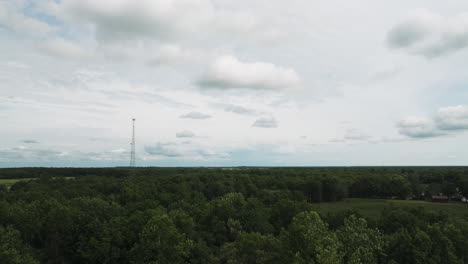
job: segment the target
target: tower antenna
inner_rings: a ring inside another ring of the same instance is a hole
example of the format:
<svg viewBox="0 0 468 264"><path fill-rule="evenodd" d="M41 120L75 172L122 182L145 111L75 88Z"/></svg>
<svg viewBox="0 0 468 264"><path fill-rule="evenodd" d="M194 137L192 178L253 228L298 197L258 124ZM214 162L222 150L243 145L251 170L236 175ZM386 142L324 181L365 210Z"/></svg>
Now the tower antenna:
<svg viewBox="0 0 468 264"><path fill-rule="evenodd" d="M134 118L132 118L132 140L131 145L130 162L130 167L134 167L136 166L135 157L135 123L136 119Z"/></svg>

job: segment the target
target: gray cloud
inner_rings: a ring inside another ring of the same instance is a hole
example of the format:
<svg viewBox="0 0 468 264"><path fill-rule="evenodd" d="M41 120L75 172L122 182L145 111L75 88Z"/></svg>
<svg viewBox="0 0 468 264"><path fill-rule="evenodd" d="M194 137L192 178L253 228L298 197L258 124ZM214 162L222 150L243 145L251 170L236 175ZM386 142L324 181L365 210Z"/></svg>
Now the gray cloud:
<svg viewBox="0 0 468 264"><path fill-rule="evenodd" d="M187 49L184 49L178 46L174 45L165 45L160 47L156 54L152 58L147 61L147 65L152 66L159 66L169 64L186 63L196 59L199 55L192 51Z"/></svg>
<svg viewBox="0 0 468 264"><path fill-rule="evenodd" d="M257 119L252 126L254 127L267 128L274 128L278 127L278 124L276 120L272 117L264 117Z"/></svg>
<svg viewBox="0 0 468 264"><path fill-rule="evenodd" d="M301 81L298 75L293 69L281 67L270 63L258 62L242 62L233 56L220 56L214 60L205 74L198 82L198 86L205 88L230 89L237 88L263 89L266 90L299 89L301 85Z"/></svg>
<svg viewBox="0 0 468 264"><path fill-rule="evenodd" d="M429 58L445 55L468 47L468 13L464 13L458 16L445 18L438 15L427 10L417 10L404 21L398 24L390 30L387 36L387 41L390 47L404 49L413 54L420 54Z"/></svg>
<svg viewBox="0 0 468 264"><path fill-rule="evenodd" d="M0 161L20 160L22 160L24 159L24 155L21 153L16 151L8 150L0 150Z"/></svg>
<svg viewBox="0 0 468 264"><path fill-rule="evenodd" d="M400 134L413 138L425 138L436 137L452 133L461 132L468 129L468 105L459 105L457 106L452 106L441 108L431 117L425 118L419 118L411 117L397 123Z"/></svg>
<svg viewBox="0 0 468 264"><path fill-rule="evenodd" d="M369 141L371 138L372 137L359 131L355 129L348 129L345 134L343 138L346 140L363 141Z"/></svg>
<svg viewBox="0 0 468 264"><path fill-rule="evenodd" d="M437 130L433 121L425 118L421 119L412 117L398 122L397 125L399 133L408 137L413 138L425 138L438 137L444 134Z"/></svg>
<svg viewBox="0 0 468 264"><path fill-rule="evenodd" d="M21 141L22 143L31 144L40 143L38 141L29 139L26 139Z"/></svg>
<svg viewBox="0 0 468 264"><path fill-rule="evenodd" d="M186 131L177 132L176 135L177 138L190 138L195 136L195 134L193 132L185 130Z"/></svg>
<svg viewBox="0 0 468 264"><path fill-rule="evenodd" d="M30 161L35 161L39 160L42 161L53 160L61 157L62 152L57 151L49 149L38 149L20 146L21 147L17 147L2 149L0 149L0 161L19 161L23 160Z"/></svg>
<svg viewBox="0 0 468 264"><path fill-rule="evenodd" d="M39 46L39 50L48 55L63 58L78 59L82 59L88 57L89 55L80 45L73 42L64 40L65 39L55 38L57 39L50 40L44 43Z"/></svg>
<svg viewBox="0 0 468 264"><path fill-rule="evenodd" d="M187 142L178 143L174 142L159 142L154 145L149 146L145 146L145 152L150 155L157 156L161 156L171 158L188 158L192 159L209 158L217 157L222 158L226 156L226 153L221 153L210 148L199 146L194 145Z"/></svg>
<svg viewBox="0 0 468 264"><path fill-rule="evenodd" d="M328 141L331 143L360 143L364 142L371 143L377 143L378 141L376 140L371 136L358 130L359 129L350 128L352 129L347 129L344 134L343 137L334 138Z"/></svg>
<svg viewBox="0 0 468 264"><path fill-rule="evenodd" d="M23 164L20 166L30 166L34 164L62 164L62 166L74 166L80 162L94 162L117 161L128 161L129 151L123 148L111 150L96 151L65 150L62 148L39 148L34 145L27 146L20 146L4 148L0 148L0 163L9 165L7 164Z"/></svg>
<svg viewBox="0 0 468 264"><path fill-rule="evenodd" d="M165 0L140 1L136 4L133 0L105 1L63 0L55 4L50 4L50 10L63 19L69 21L74 21L93 25L96 29L97 39L105 41L119 41L143 37L144 38L150 37L166 40L188 35L196 37L199 33L200 28L218 32L249 32L255 25L255 18L239 14L233 11L223 10L214 5L209 0L189 1Z"/></svg>
<svg viewBox="0 0 468 264"><path fill-rule="evenodd" d="M207 119L212 117L210 115L198 112L191 112L180 116L180 118L189 119Z"/></svg>
<svg viewBox="0 0 468 264"><path fill-rule="evenodd" d="M207 149L199 149L196 151L198 155L205 157L212 157L221 156L225 156L225 154L220 154L214 151Z"/></svg>
<svg viewBox="0 0 468 264"><path fill-rule="evenodd" d="M390 46L396 48L403 48L411 46L424 39L430 32L430 30L425 24L418 21L408 21L401 23L396 26L388 33L387 40Z"/></svg>
<svg viewBox="0 0 468 264"><path fill-rule="evenodd" d="M254 109L246 108L242 106L236 105L227 105L224 109L225 112L230 112L243 115L255 115L256 113L256 111Z"/></svg>
<svg viewBox="0 0 468 264"><path fill-rule="evenodd" d="M160 142L155 145L151 146L145 146L145 152L151 155L161 156L170 157L179 157L183 156L183 155L173 147L177 144L173 143L160 143Z"/></svg>

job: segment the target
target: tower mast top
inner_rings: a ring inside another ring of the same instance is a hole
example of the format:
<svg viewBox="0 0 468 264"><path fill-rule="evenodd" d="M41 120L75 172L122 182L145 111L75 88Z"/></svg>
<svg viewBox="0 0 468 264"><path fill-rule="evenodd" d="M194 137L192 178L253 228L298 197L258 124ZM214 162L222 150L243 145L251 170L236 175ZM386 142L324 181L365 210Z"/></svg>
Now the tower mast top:
<svg viewBox="0 0 468 264"><path fill-rule="evenodd" d="M130 167L134 167L136 166L135 149L135 123L136 119L134 118L132 118L132 140L131 145L130 162Z"/></svg>

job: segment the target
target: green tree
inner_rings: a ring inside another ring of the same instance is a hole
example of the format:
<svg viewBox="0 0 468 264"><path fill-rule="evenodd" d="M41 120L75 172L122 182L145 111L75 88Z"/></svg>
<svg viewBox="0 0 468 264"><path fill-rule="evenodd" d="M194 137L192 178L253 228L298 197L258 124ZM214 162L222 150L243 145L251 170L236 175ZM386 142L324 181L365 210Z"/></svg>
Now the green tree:
<svg viewBox="0 0 468 264"><path fill-rule="evenodd" d="M265 236L258 233L241 233L234 242L226 243L221 250L221 255L222 263L237 264L255 264L278 263L283 263L281 251L282 249L280 241L271 235Z"/></svg>
<svg viewBox="0 0 468 264"><path fill-rule="evenodd" d="M456 249L452 240L448 237L448 233L446 229L442 223L438 223L433 225L429 226L427 233L431 237L432 243L432 249L430 254L435 263L441 263L454 264L463 263L456 255Z"/></svg>
<svg viewBox="0 0 468 264"><path fill-rule="evenodd" d="M337 236L343 247L345 263L356 263L369 264L376 263L380 254L383 253L384 242L383 235L376 229L368 228L366 220L362 218L358 218L354 215L352 215L344 220L344 225L337 230Z"/></svg>
<svg viewBox="0 0 468 264"><path fill-rule="evenodd" d="M335 234L330 232L326 223L324 223L316 212L310 211L306 212L303 212L294 217L292 222L287 231L282 233L282 238L294 262L299 263L341 263L343 255L338 251L341 246Z"/></svg>
<svg viewBox="0 0 468 264"><path fill-rule="evenodd" d="M24 244L20 237L19 231L11 227L6 227L0 226L0 262L3 264L38 264L40 263L31 256L29 247Z"/></svg>
<svg viewBox="0 0 468 264"><path fill-rule="evenodd" d="M417 230L413 234L407 231L409 230L403 228L388 237L388 247L386 251L390 260L395 261L402 264L404 263L419 264L426 264L447 263L439 260L432 255L432 249L439 247L441 245L433 244L428 234L421 230Z"/></svg>
<svg viewBox="0 0 468 264"><path fill-rule="evenodd" d="M132 250L133 259L132 263L155 263L159 264L172 263L176 264L181 263L185 263L188 256L193 245L192 241L186 238L186 235L179 231L168 215L164 214L152 217L145 226L140 234L140 240Z"/></svg>

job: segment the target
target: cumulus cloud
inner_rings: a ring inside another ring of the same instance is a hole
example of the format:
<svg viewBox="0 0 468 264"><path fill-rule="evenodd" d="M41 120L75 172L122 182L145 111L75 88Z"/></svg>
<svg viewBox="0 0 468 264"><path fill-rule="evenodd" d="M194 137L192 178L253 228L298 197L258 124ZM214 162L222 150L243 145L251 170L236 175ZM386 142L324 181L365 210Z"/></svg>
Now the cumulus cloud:
<svg viewBox="0 0 468 264"><path fill-rule="evenodd" d="M12 29L19 33L40 34L46 34L51 32L55 29L48 24L35 18L25 15L22 11L25 7L21 2L9 1L0 1L0 25L2 25Z"/></svg>
<svg viewBox="0 0 468 264"><path fill-rule="evenodd" d="M62 58L72 58L76 59L86 57L87 55L86 51L79 45L71 41L66 40L57 38L45 42L45 43L40 45L39 48L41 51L48 55L55 56Z"/></svg>
<svg viewBox="0 0 468 264"><path fill-rule="evenodd" d="M398 122L397 125L400 134L407 136L411 138L425 138L436 137L444 134L438 131L435 124L432 119L427 118L409 117Z"/></svg>
<svg viewBox="0 0 468 264"><path fill-rule="evenodd" d="M176 137L179 138L190 138L195 136L195 134L194 133L190 131L184 130L185 131L178 132L176 133Z"/></svg>
<svg viewBox="0 0 468 264"><path fill-rule="evenodd" d="M163 157L170 158L195 159L216 158L225 158L228 154L221 152L219 152L209 147L193 145L186 142L179 143L173 142L158 142L157 144L145 146L145 152L151 156Z"/></svg>
<svg viewBox="0 0 468 264"><path fill-rule="evenodd" d="M162 45L158 50L154 56L146 63L151 66L156 66L168 64L174 64L183 62L187 62L196 58L197 54L189 50L180 47L175 45Z"/></svg>
<svg viewBox="0 0 468 264"><path fill-rule="evenodd" d="M291 68L281 67L270 63L260 62L243 62L232 56L226 55L218 57L214 60L205 74L198 82L199 86L207 88L217 88L221 89L240 88L263 89L267 90L298 89L301 85L301 81L297 73Z"/></svg>
<svg viewBox="0 0 468 264"><path fill-rule="evenodd" d="M409 15L406 19L395 26L389 32L387 38L388 43L391 47L405 49L411 53L420 54L427 57L435 57L451 53L468 47L468 13L463 13L457 16L446 18L427 10L422 9L416 11Z"/></svg>
<svg viewBox="0 0 468 264"><path fill-rule="evenodd" d="M151 146L145 146L145 152L151 155L159 156L172 157L180 157L184 155L175 148L176 144L174 143L156 143L155 145Z"/></svg>
<svg viewBox="0 0 468 264"><path fill-rule="evenodd" d="M211 118L211 115L206 114L199 112L191 112L180 116L180 118L189 119L206 119Z"/></svg>
<svg viewBox="0 0 468 264"><path fill-rule="evenodd" d="M457 106L452 106L441 108L434 114L430 117L419 118L415 117L409 117L397 123L400 134L413 138L425 138L441 136L450 133L460 132L468 129L468 105L459 105Z"/></svg>
<svg viewBox="0 0 468 264"><path fill-rule="evenodd" d="M254 127L265 128L274 128L278 127L278 124L275 118L271 117L264 117L257 119L252 126Z"/></svg>
<svg viewBox="0 0 468 264"><path fill-rule="evenodd" d="M222 10L215 6L208 0L142 0L138 1L128 0L119 0L115 1L107 0L98 1L90 0L63 0L48 5L48 10L65 19L93 25L96 30L97 38L101 40L117 40L140 37L151 37L159 39L166 39L188 34L200 34L200 30L241 31L249 31L256 23L253 17L227 10Z"/></svg>
<svg viewBox="0 0 468 264"><path fill-rule="evenodd" d="M256 113L257 112L253 109L252 109L237 105L235 105L229 104L231 105L227 105L224 109L225 112L230 112L242 115L255 115Z"/></svg>
<svg viewBox="0 0 468 264"><path fill-rule="evenodd" d="M434 118L435 123L436 122L438 129L447 131L454 130L464 130L468 129L468 105L460 105L456 106L451 106L439 109Z"/></svg>

